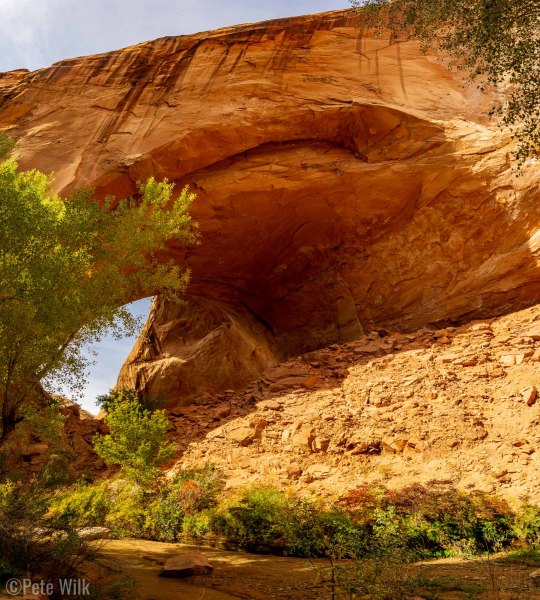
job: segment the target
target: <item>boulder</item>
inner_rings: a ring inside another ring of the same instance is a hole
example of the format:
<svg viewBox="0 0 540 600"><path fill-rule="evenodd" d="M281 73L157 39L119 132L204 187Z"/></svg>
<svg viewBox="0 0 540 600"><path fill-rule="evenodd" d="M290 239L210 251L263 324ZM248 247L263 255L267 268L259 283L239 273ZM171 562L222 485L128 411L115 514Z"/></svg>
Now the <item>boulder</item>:
<svg viewBox="0 0 540 600"><path fill-rule="evenodd" d="M307 427L303 427L293 436L292 441L294 446L305 453L309 453L313 452L313 443L315 439L314 429Z"/></svg>
<svg viewBox="0 0 540 600"><path fill-rule="evenodd" d="M85 527L78 530L77 532L80 538L85 540L89 540L108 539L110 536L110 530L106 527L95 526L93 527Z"/></svg>
<svg viewBox="0 0 540 600"><path fill-rule="evenodd" d="M31 458L44 455L49 451L49 445L46 443L35 443L27 446L22 449L21 453L22 457Z"/></svg>
<svg viewBox="0 0 540 600"><path fill-rule="evenodd" d="M242 446L249 446L254 442L255 438L255 430L249 427L240 426L235 428L228 430L228 435L231 440L237 443Z"/></svg>
<svg viewBox="0 0 540 600"><path fill-rule="evenodd" d="M538 389L534 386L529 386L523 389L522 389L520 393L523 399L528 406L532 406L536 402L538 394Z"/></svg>
<svg viewBox="0 0 540 600"><path fill-rule="evenodd" d="M160 573L160 577L175 578L181 578L202 575L207 575L211 573L214 568L210 563L205 555L194 552L190 552L170 557L164 564Z"/></svg>
<svg viewBox="0 0 540 600"><path fill-rule="evenodd" d="M540 588L540 570L536 570L532 572L531 572L529 576L529 578L534 587L539 588Z"/></svg>

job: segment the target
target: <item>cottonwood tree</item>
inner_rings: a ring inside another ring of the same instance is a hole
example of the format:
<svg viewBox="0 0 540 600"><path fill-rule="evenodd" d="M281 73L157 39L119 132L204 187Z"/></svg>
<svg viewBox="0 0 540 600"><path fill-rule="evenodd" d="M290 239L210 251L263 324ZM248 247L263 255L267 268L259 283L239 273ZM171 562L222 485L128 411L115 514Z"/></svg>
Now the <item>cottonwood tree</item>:
<svg viewBox="0 0 540 600"><path fill-rule="evenodd" d="M516 155L520 162L540 155L540 0L352 0L353 6L362 7L368 24L389 26L394 39L419 39L423 49L432 48L440 49L448 54L456 67L465 71L471 79L478 81L481 88L491 85L498 86L503 93L501 103L493 108L493 112L500 116L502 124L509 127L518 143Z"/></svg>
<svg viewBox="0 0 540 600"><path fill-rule="evenodd" d="M136 393L129 389L110 393L109 398L101 397L102 405L107 405L107 412L104 419L109 428L110 433L102 436L96 435L93 440L94 447L98 455L109 465L120 466L123 476L144 487L153 485L160 474L159 467L174 455L174 444L166 440L166 433L171 424L163 410L150 410L143 405Z"/></svg>
<svg viewBox="0 0 540 600"><path fill-rule="evenodd" d="M38 404L47 400L42 390L55 391L57 386L76 389L83 383L88 361L83 352L84 347L108 332L117 337L134 334L140 324L124 306L128 301L158 293L173 301L179 300L190 275L170 261L158 259L169 239L194 244L197 239L196 228L187 211L195 196L186 188L173 200L173 184L166 181L159 183L152 178L139 185L139 196L121 200L109 197L99 204L87 190L74 192L69 198L62 198L51 191L51 178L37 170L18 171L17 160L3 157L0 168L0 444L17 423L25 406ZM11 149L11 143L0 135L0 150L5 156Z"/></svg>

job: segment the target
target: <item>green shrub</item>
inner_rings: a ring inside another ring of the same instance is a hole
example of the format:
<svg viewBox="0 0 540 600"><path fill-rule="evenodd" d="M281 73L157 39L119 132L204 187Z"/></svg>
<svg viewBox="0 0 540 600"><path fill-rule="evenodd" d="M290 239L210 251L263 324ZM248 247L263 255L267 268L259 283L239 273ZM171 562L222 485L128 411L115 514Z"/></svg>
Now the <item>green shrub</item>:
<svg viewBox="0 0 540 600"><path fill-rule="evenodd" d="M164 541L176 541L183 531L185 519L189 516L195 516L215 505L218 494L222 487L221 479L213 467L207 466L201 468L179 472L172 480L162 480L154 489L148 490L129 480L118 480L111 482L86 483L81 482L72 487L56 493L51 502L50 515L57 520L74 527L93 526L108 526L115 537L139 537Z"/></svg>
<svg viewBox="0 0 540 600"><path fill-rule="evenodd" d="M167 483L167 488L177 494L181 497L186 514L191 514L215 506L218 498L223 489L223 479L213 465L206 465L196 469L180 470L171 481Z"/></svg>
<svg viewBox="0 0 540 600"><path fill-rule="evenodd" d="M170 542L176 542L183 529L183 522L185 514L181 500L177 498L172 494L166 494L159 497L150 504L148 512L146 516L145 527L148 536L159 541Z"/></svg>
<svg viewBox="0 0 540 600"><path fill-rule="evenodd" d="M288 508L289 500L285 494L273 488L265 486L253 486L240 492L237 497L222 505L211 516L211 527L214 532L235 542L241 547L248 549L255 549L260 546L274 544L278 545L282 543L284 525L283 518Z"/></svg>
<svg viewBox="0 0 540 600"><path fill-rule="evenodd" d="M3 160L9 156L15 148L16 145L14 141L3 133L0 133L0 160Z"/></svg>
<svg viewBox="0 0 540 600"><path fill-rule="evenodd" d="M436 482L429 485L414 484L397 491L381 489L371 490L364 486L350 493L344 501L345 506L355 514L355 521L370 529L381 545L405 546L423 555L435 556L499 550L509 543L512 537L513 512L506 502L481 492L468 493Z"/></svg>
<svg viewBox="0 0 540 600"><path fill-rule="evenodd" d="M183 520L183 534L188 537L195 539L201 538L206 536L212 532L212 516L214 512L214 509L208 509L198 513L191 514L185 516Z"/></svg>
<svg viewBox="0 0 540 600"><path fill-rule="evenodd" d="M521 507L520 511L516 515L513 522L513 532L517 539L523 542L535 550L540 550L540 507L527 502Z"/></svg>
<svg viewBox="0 0 540 600"><path fill-rule="evenodd" d="M368 598L372 600L401 600L412 597L417 587L417 579L408 570L406 565L410 560L410 555L394 548L389 548L382 555L345 562L333 567L331 581L325 583L330 583L340 591L345 592L348 598Z"/></svg>
<svg viewBox="0 0 540 600"><path fill-rule="evenodd" d="M229 522L231 527L227 536L235 538L245 546L255 546L259 544L271 544L280 541L282 530L282 516L287 507L287 499L284 494L272 488L261 486L247 489L236 505L230 506L229 511L232 518Z"/></svg>
<svg viewBox="0 0 540 600"><path fill-rule="evenodd" d="M162 484L149 507L146 520L146 529L151 538L163 541L177 541L179 535L183 533L185 518L198 513L215 505L217 496L222 487L222 482L214 468L209 466L198 469L180 471L172 480Z"/></svg>
<svg viewBox="0 0 540 600"><path fill-rule="evenodd" d="M351 515L340 509L335 508L325 512L319 517L322 525L322 529L324 544L324 555L334 558L356 558L372 554L376 554L378 549L375 544L375 540L370 536L370 532L365 528L354 523Z"/></svg>
<svg viewBox="0 0 540 600"><path fill-rule="evenodd" d="M351 558L365 552L366 542L365 530L354 525L350 515L341 509L326 510L312 501L301 499L267 486L252 486L240 492L238 496L208 513L206 523L212 532L230 539L243 548L257 550L262 546L271 547L285 554L305 557L328 556L343 558Z"/></svg>
<svg viewBox="0 0 540 600"><path fill-rule="evenodd" d="M42 485L47 488L57 488L73 482L73 477L70 472L69 467L72 457L65 451L61 451L49 455L39 474L39 479Z"/></svg>
<svg viewBox="0 0 540 600"><path fill-rule="evenodd" d="M96 401L97 405L106 413L110 412L116 403L128 400L137 403L141 408L153 412L162 408L165 404L165 400L163 396L159 395L154 397L133 389L126 388L117 390L110 390L108 394L101 395L97 396Z"/></svg>
<svg viewBox="0 0 540 600"><path fill-rule="evenodd" d="M282 516L281 536L285 554L308 557L327 557L335 559L356 558L369 552L371 542L367 536L364 528L354 523L350 514L338 507L326 508L318 505L314 502L304 499L290 499Z"/></svg>
<svg viewBox="0 0 540 600"><path fill-rule="evenodd" d="M138 484L147 487L156 483L160 475L159 467L173 456L174 450L174 444L166 441L166 434L169 427L169 421L163 411L151 411L145 408L134 395L126 391L122 391L114 401L109 404L109 411L105 417L105 421L109 427L110 434L102 436L96 435L93 441L96 452L107 464L120 466L125 477Z"/></svg>
<svg viewBox="0 0 540 600"><path fill-rule="evenodd" d="M91 558L92 553L87 543L79 537L76 530L71 525L60 522L48 514L49 497L43 487L36 480L24 484L6 483L0 485L0 576L5 580L24 573L53 581L73 575L82 563Z"/></svg>
<svg viewBox="0 0 540 600"><path fill-rule="evenodd" d="M145 538L150 537L148 534L147 520L149 501L149 495L139 486L128 481L118 481L110 488L111 500L110 509L106 518L105 525L110 528L114 537L124 538L125 537L138 537Z"/></svg>
<svg viewBox="0 0 540 600"><path fill-rule="evenodd" d="M111 501L111 497L105 482L101 482L96 484L78 484L64 493L59 493L54 499L50 508L50 514L59 520L79 527L104 525L110 509Z"/></svg>

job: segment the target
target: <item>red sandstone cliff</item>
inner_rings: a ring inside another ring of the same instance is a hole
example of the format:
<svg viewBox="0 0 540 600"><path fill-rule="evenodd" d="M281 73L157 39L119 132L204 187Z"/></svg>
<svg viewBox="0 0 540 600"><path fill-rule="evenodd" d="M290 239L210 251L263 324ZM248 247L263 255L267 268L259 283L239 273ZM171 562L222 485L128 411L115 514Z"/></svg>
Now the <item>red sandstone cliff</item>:
<svg viewBox="0 0 540 600"><path fill-rule="evenodd" d="M130 194L136 181L152 175L190 184L199 196L192 211L201 228L202 245L186 250L171 243L170 254L193 270L186 308L156 304L146 334L139 341L121 375L120 382L166 393L172 406L208 391L240 387L271 365L301 352L352 338L377 327L414 328L430 323L502 313L540 301L540 191L537 167L528 167L519 178L511 173L509 141L486 116L494 97L482 97L474 87L462 87L459 78L431 56L422 56L415 42L393 44L363 29L359 13L339 11L147 42L112 53L67 60L38 71L0 74L0 128L18 140L21 165L55 172L57 189L64 191L81 184L94 185L99 193Z"/></svg>

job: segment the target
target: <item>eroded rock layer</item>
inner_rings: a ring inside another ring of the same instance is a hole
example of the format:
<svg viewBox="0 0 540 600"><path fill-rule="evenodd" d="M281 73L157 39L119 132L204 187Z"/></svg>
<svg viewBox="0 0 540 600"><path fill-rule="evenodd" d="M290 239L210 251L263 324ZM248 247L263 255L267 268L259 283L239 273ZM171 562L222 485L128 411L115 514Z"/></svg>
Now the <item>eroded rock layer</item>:
<svg viewBox="0 0 540 600"><path fill-rule="evenodd" d="M265 371L261 378L242 391L200 396L195 405L170 409L171 437L178 443L177 468L191 468L207 463L216 465L231 488L260 482L334 500L363 485L384 485L394 490L415 483L441 482L464 489L478 489L514 498L540 500L540 463L538 452L540 440L540 305L498 318L471 322L458 327L426 328L410 333L386 331L372 332L354 341L309 352Z"/></svg>
<svg viewBox="0 0 540 600"><path fill-rule="evenodd" d="M540 301L540 199L537 167L529 166L517 177L511 172L509 141L486 116L497 94L482 96L432 56L422 56L416 42L393 43L365 29L357 11L338 11L153 41L106 54L67 60L33 73L21 71L0 75L0 127L18 139L21 165L55 172L57 189L65 192L80 184L92 184L99 194L133 194L136 182L151 175L169 178L198 192L192 213L201 226L202 245L187 250L171 243L169 254L192 270L187 307L155 305L149 325L120 375L120 383L166 394L171 406L190 401L201 393L241 387L269 367L295 355L336 342L347 342L377 328L410 329L437 322L475 318L516 309Z"/></svg>

